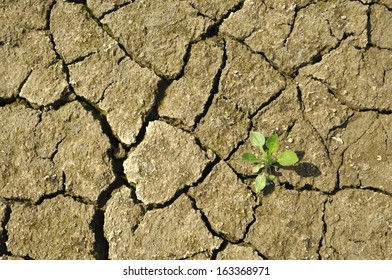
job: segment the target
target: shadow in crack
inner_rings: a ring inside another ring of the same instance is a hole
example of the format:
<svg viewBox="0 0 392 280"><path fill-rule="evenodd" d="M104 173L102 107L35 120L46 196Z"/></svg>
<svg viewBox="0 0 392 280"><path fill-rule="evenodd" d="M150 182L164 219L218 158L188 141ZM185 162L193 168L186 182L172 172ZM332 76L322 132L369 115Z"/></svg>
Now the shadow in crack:
<svg viewBox="0 0 392 280"><path fill-rule="evenodd" d="M293 169L296 173L302 177L317 177L321 175L321 172L317 166L311 163L307 162L302 162L303 163L299 163L297 166L293 167Z"/></svg>
<svg viewBox="0 0 392 280"><path fill-rule="evenodd" d="M94 233L95 237L94 248L95 252L94 253L96 259L101 260L106 260L108 259L109 251L109 245L104 235L104 229L103 231L104 223L104 213L102 210L98 209L95 213L91 222L90 227Z"/></svg>
<svg viewBox="0 0 392 280"><path fill-rule="evenodd" d="M299 176L304 177L317 177L321 175L321 171L319 169L315 164L308 162L302 162L303 157L304 159L305 152L303 151L296 151L296 155L297 154L299 159L299 163L298 164L294 166L282 167L280 168L287 170L292 170L296 172Z"/></svg>
<svg viewBox="0 0 392 280"><path fill-rule="evenodd" d="M271 181L268 181L265 188L264 187L263 194L264 196L268 196L272 194L275 188L275 183Z"/></svg>

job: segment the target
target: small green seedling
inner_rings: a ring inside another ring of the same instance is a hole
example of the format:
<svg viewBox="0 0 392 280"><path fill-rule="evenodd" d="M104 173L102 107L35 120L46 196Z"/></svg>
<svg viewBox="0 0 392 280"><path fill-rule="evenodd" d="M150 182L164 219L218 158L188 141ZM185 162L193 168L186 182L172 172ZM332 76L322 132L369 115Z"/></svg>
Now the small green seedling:
<svg viewBox="0 0 392 280"><path fill-rule="evenodd" d="M255 180L255 189L257 193L263 190L267 184L267 181L271 182L275 179L275 175L273 173L274 168L279 168L279 166L287 166L295 164L299 161L298 157L295 152L291 150L287 150L282 153L276 158L274 155L279 149L279 142L278 135L274 134L267 138L260 132L250 132L250 141L253 147L258 148L261 154L260 156L249 152L242 153L242 160L252 163L256 165L252 168L252 172L259 173Z"/></svg>

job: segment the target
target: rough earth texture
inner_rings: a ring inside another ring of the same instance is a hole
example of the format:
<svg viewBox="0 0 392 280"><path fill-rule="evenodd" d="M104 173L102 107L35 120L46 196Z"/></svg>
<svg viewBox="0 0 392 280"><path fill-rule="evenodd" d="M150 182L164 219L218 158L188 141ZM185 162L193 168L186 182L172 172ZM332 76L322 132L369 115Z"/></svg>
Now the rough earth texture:
<svg viewBox="0 0 392 280"><path fill-rule="evenodd" d="M58 196L50 200L46 200L42 204L33 206L15 204L12 208L11 217L6 227L8 234L7 248L16 255L23 256L28 256L34 259L94 259L94 233L90 227L94 214L94 207L76 201L70 197Z"/></svg>
<svg viewBox="0 0 392 280"><path fill-rule="evenodd" d="M172 1L136 0L74 0L2 0L0 4L0 229L0 259L354 259L392 259L392 28L392 2L388 0L267 0L263 1L245 0L176 0ZM256 193L251 164L241 161L242 153L253 150L248 137L253 130L279 135L280 150L293 149L301 159L296 165L279 169L277 178L260 193Z"/></svg>
<svg viewBox="0 0 392 280"><path fill-rule="evenodd" d="M257 253L255 250L250 247L247 247L239 245L229 243L226 248L219 252L216 259L219 260L255 260L262 259Z"/></svg>

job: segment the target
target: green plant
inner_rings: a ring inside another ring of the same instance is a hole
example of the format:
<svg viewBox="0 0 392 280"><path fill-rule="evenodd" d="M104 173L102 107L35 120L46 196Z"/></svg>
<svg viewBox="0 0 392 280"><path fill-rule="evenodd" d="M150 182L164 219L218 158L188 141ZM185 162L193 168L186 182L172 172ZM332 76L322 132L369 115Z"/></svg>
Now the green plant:
<svg viewBox="0 0 392 280"><path fill-rule="evenodd" d="M252 131L250 134L250 141L253 147L257 148L260 151L261 155L254 154L249 152L242 153L242 159L245 161L255 164L256 165L252 168L252 172L259 173L255 180L255 189L257 193L264 189L268 181L272 181L275 179L274 170L279 168L279 166L287 166L295 164L299 161L298 157L295 152L291 150L287 150L282 153L276 157L273 155L279 150L279 142L278 135L274 134L267 138L260 132Z"/></svg>

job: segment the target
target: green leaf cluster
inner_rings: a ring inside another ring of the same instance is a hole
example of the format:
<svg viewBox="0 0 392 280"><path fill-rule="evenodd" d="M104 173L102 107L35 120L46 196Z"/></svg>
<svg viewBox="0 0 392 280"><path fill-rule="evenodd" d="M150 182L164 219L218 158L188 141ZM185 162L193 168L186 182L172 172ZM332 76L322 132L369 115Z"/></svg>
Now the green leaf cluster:
<svg viewBox="0 0 392 280"><path fill-rule="evenodd" d="M273 173L273 168L277 168L280 166L289 166L294 164L299 161L298 157L295 152L291 150L287 150L282 153L277 157L274 155L279 149L279 138L277 134L274 134L267 138L260 132L252 131L250 134L250 141L253 147L257 148L260 152L261 155L256 155L250 152L246 152L242 154L242 160L255 164L253 168L252 167L252 172L259 173L255 180L255 187L257 193L263 190L267 184L268 181L272 181L275 179L275 175Z"/></svg>

